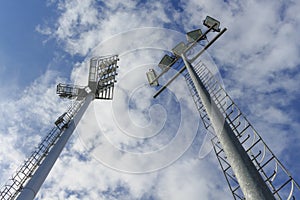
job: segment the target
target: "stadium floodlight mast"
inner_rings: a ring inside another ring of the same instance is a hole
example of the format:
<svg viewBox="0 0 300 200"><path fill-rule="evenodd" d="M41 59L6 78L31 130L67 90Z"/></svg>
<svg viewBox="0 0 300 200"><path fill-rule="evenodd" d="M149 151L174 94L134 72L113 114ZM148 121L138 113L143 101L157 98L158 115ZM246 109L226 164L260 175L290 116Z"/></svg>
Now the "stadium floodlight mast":
<svg viewBox="0 0 300 200"><path fill-rule="evenodd" d="M187 33L187 39L188 43L181 42L172 49L173 56L165 55L158 65L163 71L157 76L153 68L146 72L150 86L159 86L158 79L172 67L179 60L183 61L184 65L172 78L155 93L153 97L156 98L170 84L181 74L185 74L186 81L192 96L206 129L213 133L212 145L234 198L235 199L260 200L283 199L294 199L294 185L300 190L299 186L279 160L276 157L252 126L203 62L198 60L199 56L219 38L227 29L220 29L220 22L209 16L208 15L202 24L209 28L204 33L199 29ZM198 52L189 59L186 56L197 44L200 40L207 40L206 35L212 31L219 33ZM289 184L290 188L286 189ZM193 66L193 62L197 63Z"/></svg>
<svg viewBox="0 0 300 200"><path fill-rule="evenodd" d="M0 190L0 200L10 200L14 199L23 200L33 200L57 159L89 105L94 99L98 99L109 100L113 99L113 92L117 74L117 61L119 60L117 55L111 56L93 57L90 62L88 86L79 86L67 84L57 84L57 94L61 97L75 100L67 111L60 116L55 122L55 125L42 141L36 149L12 177L6 185Z"/></svg>

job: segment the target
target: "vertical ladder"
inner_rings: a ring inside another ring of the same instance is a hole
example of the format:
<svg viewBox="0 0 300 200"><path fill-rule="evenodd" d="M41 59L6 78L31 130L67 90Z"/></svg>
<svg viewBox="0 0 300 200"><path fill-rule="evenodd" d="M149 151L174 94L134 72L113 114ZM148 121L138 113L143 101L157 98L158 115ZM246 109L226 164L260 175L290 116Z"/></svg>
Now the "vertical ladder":
<svg viewBox="0 0 300 200"><path fill-rule="evenodd" d="M51 149L55 144L68 126L68 124L80 108L84 101L74 101L74 102L62 116L56 120L56 124L41 142L35 150L31 154L29 158L25 160L24 164L20 166L20 167L11 178L0 191L0 200L11 200L16 198L19 194L19 193L30 178L35 172L38 167L43 161L44 159L51 150Z"/></svg>
<svg viewBox="0 0 300 200"><path fill-rule="evenodd" d="M9 200L17 198L20 199L33 199L37 193L64 147L75 129L77 124L83 115L89 104L95 99L104 99L109 100L113 99L113 91L116 80L118 55L113 55L111 56L105 56L95 57L90 60L89 79L88 86L84 87L66 84L59 84L57 87L57 94L61 97L66 98L75 99L69 109L58 118L55 122L55 127L50 131L31 155L17 171L8 182L0 191L0 200Z"/></svg>
<svg viewBox="0 0 300 200"><path fill-rule="evenodd" d="M300 188L299 184L295 181L291 175L266 144L258 133L250 123L214 76L203 62L199 61L194 67L197 74L200 78L210 95L213 101L215 102L222 113L225 119L232 129L254 164L269 187L276 199L288 199L286 200L295 199L295 185L299 192ZM185 78L192 97L202 120L205 128L214 135L212 142L213 148L230 189L233 195L234 199L245 199L238 182L233 172L221 145L216 136L211 125L210 120L192 81L188 73L186 73Z"/></svg>

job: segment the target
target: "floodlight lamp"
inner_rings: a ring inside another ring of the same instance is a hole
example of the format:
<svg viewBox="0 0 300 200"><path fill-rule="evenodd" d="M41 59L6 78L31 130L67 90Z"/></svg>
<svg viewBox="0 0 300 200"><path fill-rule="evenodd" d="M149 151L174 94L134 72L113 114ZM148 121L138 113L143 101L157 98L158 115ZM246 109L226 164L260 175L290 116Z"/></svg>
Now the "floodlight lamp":
<svg viewBox="0 0 300 200"><path fill-rule="evenodd" d="M110 56L107 56L95 57L90 60L89 79L88 88L89 86L90 92L91 92L95 94L95 99L98 99L109 100L113 99L114 85L115 81L116 83L117 69L118 68L117 61L119 60L118 55L114 55Z"/></svg>
<svg viewBox="0 0 300 200"><path fill-rule="evenodd" d="M181 42L175 46L172 50L172 51L175 55L175 56L179 57L184 53L187 48L187 45L183 42Z"/></svg>
<svg viewBox="0 0 300 200"><path fill-rule="evenodd" d="M157 80L155 81L154 81L157 77L156 73L154 69L149 69L148 73L147 71L146 74L147 78L150 86L158 86L159 84Z"/></svg>
<svg viewBox="0 0 300 200"><path fill-rule="evenodd" d="M187 41L191 43L191 42L195 42L195 41L197 42L201 40L206 40L206 36L203 36L203 34L201 30L202 29L196 29L198 30L191 31L186 34Z"/></svg>
<svg viewBox="0 0 300 200"><path fill-rule="evenodd" d="M220 32L220 22L217 20L209 16L208 15L204 21L203 20L203 25L207 26L209 28L214 27L211 29L217 32Z"/></svg>
<svg viewBox="0 0 300 200"><path fill-rule="evenodd" d="M166 54L161 60L158 65L158 67L159 67L163 70L164 70L168 67L172 67L170 65L174 62L175 58L170 56Z"/></svg>

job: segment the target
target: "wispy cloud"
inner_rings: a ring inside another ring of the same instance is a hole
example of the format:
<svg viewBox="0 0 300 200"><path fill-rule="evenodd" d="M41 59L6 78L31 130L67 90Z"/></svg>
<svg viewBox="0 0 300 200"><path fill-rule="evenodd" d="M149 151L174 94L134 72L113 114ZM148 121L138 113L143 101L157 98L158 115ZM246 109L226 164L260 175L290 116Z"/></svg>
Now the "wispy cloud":
<svg viewBox="0 0 300 200"><path fill-rule="evenodd" d="M40 33L55 39L68 54L87 56L87 61L75 65L70 79L83 86L87 83L88 58L96 55L119 54L121 59L114 102L94 102L79 125L77 131L58 160L38 195L39 199L197 199L232 199L222 174L212 153L200 161L197 157L205 133L197 132L199 118L190 99L183 78L179 79L168 88L171 95L164 95L164 102L150 100L154 90L146 86L145 72L150 68L156 67L157 63L166 51L171 49L181 40L185 40L183 31L188 31L199 27L207 14L219 19L229 29L209 52L213 59L221 69L225 86L275 152L278 153L294 174L299 174L299 167L291 166L294 149L299 149L299 144L292 141L299 141L299 110L297 97L299 97L299 42L298 38L300 17L294 15L300 7L298 2L252 1L243 2L214 0L210 1L189 0L176 5L166 1L152 3L141 1L75 1L50 1L49 5L58 8L59 15L54 24L36 26ZM46 132L45 128L49 126L62 109L55 95L56 73L49 71L20 95L20 99L3 103L0 114L6 119L0 134L5 139L1 140L1 182L11 171ZM168 146L172 141L177 145L172 149L172 153L184 153L182 157L169 166L153 173L139 174L124 173L125 169L148 169L173 157L171 151L143 162L132 157L131 153L145 154L155 152ZM128 137L128 134L143 137L153 134L153 129L159 133L149 140ZM181 135L178 130L182 125L182 132L190 133L177 142L175 138ZM108 151L103 144L125 151ZM41 134L31 135L36 130L41 130ZM183 145L187 145L183 152L178 151ZM284 151L291 154L282 157ZM166 28L177 28L175 31ZM156 102L162 104L153 106ZM125 165L120 169L120 163Z"/></svg>
<svg viewBox="0 0 300 200"><path fill-rule="evenodd" d="M53 89L59 80L57 77L58 73L53 71L49 71L32 83L25 91L11 95L0 101L1 113L0 111L1 121L1 127L0 131L1 137L1 152L0 150L1 158L0 167L3 172L1 175L1 182L4 183L17 167L33 149L37 145L41 138L46 135L48 130L53 122L60 113L66 104L58 100ZM58 107L58 102L60 102Z"/></svg>

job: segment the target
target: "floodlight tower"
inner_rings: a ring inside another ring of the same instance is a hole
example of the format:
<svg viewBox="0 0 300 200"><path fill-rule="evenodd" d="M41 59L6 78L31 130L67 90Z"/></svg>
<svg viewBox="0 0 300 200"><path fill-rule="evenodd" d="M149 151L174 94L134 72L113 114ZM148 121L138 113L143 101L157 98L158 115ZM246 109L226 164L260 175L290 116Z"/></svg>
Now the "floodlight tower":
<svg viewBox="0 0 300 200"><path fill-rule="evenodd" d="M89 76L88 85L86 86L79 86L67 84L57 84L57 94L63 98L74 99L74 101L68 110L64 113L55 121L55 125L42 141L31 155L17 171L5 186L0 190L0 200L10 200L14 199L23 200L33 200L47 176L76 127L90 103L95 99L100 99L109 100L113 99L114 84L116 81L118 56L113 54L113 56L95 57L90 60Z"/></svg>
<svg viewBox="0 0 300 200"><path fill-rule="evenodd" d="M162 69L162 73L157 76L153 68L146 73L150 86L159 86L158 79L172 67L178 61L183 61L184 65L172 78L155 93L153 97L155 98L174 80L181 74L184 75L189 89L200 115L206 129L213 134L212 145L220 165L230 189L233 195L234 199L261 200L282 199L295 199L295 193L294 186L299 193L300 187L283 165L273 153L243 114L218 81L202 61L198 59L200 55L218 39L227 29L220 29L220 22L211 17L207 16L203 23L208 28L204 34L200 29L186 33L187 37L188 43L181 42L172 49L173 55L165 55L158 65ZM191 59L186 56L192 53L189 51L194 48L199 41L207 43L201 50L193 54ZM212 31L219 33L209 42L206 35Z"/></svg>

